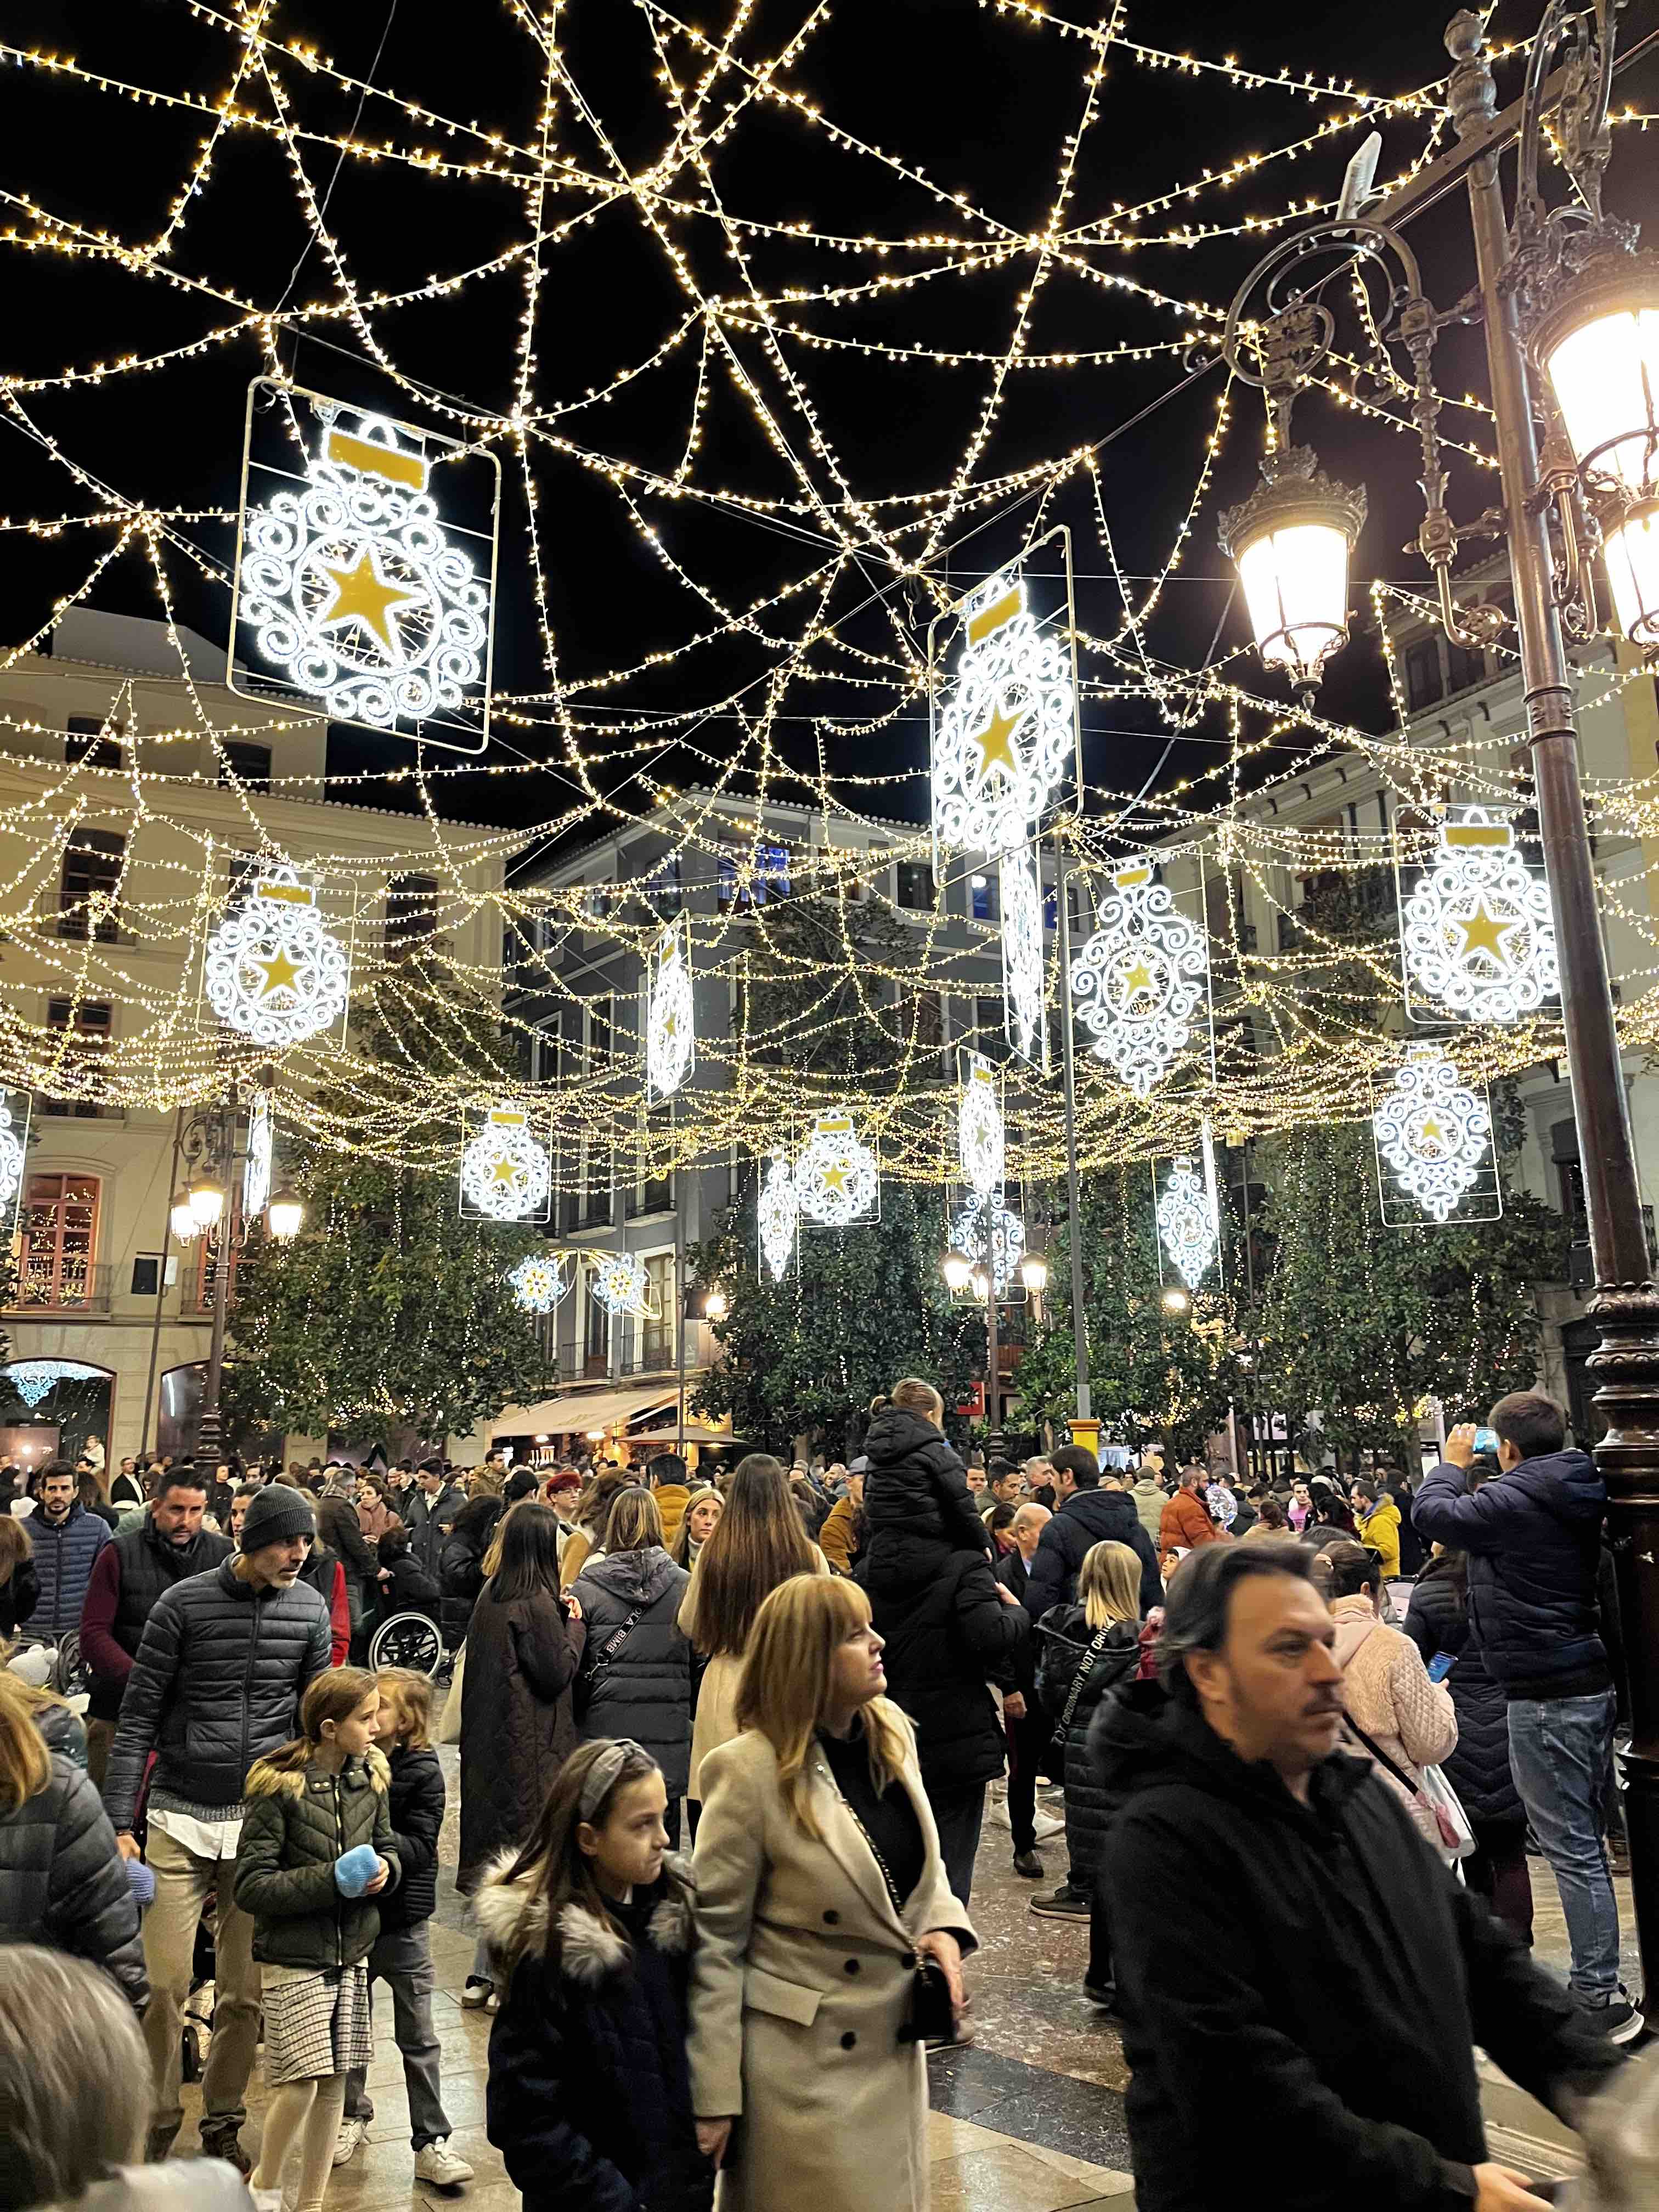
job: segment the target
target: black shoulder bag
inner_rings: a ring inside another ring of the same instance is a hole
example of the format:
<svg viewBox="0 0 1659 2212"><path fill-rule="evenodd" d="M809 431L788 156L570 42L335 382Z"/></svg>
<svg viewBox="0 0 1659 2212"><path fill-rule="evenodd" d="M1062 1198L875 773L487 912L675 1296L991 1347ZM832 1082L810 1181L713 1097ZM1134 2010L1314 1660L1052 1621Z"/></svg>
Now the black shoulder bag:
<svg viewBox="0 0 1659 2212"><path fill-rule="evenodd" d="M648 1607L646 1601L635 1606L619 1626L597 1648L591 1644L586 1648L582 1668L573 1691L573 1710L577 1718L584 1717L599 1681L620 1652Z"/></svg>

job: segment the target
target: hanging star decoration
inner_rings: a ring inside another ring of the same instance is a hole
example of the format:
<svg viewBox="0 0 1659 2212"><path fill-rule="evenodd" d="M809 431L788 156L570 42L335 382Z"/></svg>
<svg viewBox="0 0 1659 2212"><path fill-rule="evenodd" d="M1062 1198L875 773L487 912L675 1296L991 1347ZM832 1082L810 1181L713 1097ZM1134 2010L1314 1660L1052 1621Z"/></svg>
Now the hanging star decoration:
<svg viewBox="0 0 1659 2212"><path fill-rule="evenodd" d="M15 1126L9 1104L0 1099L0 1212L9 1206L21 1185L25 1157L23 1142Z"/></svg>
<svg viewBox="0 0 1659 2212"><path fill-rule="evenodd" d="M1094 1039L1090 1049L1139 1097L1145 1097L1160 1083L1191 1039L1194 1018L1208 989L1207 939L1203 931L1176 908L1168 888L1156 881L1151 860L1140 858L1115 870L1097 913L1097 926L1071 965L1071 987L1076 1017Z"/></svg>
<svg viewBox="0 0 1659 2212"><path fill-rule="evenodd" d="M758 1233L763 1260L774 1281L782 1281L795 1250L799 1224L799 1206L793 1169L786 1155L777 1152L769 1162L757 1202Z"/></svg>
<svg viewBox="0 0 1659 2212"><path fill-rule="evenodd" d="M256 880L250 896L233 905L207 939L203 979L209 1002L220 1019L262 1046L278 1047L300 1043L337 1023L347 1004L349 969L346 951L322 920L313 889L301 884L295 869L283 863Z"/></svg>
<svg viewBox="0 0 1659 2212"><path fill-rule="evenodd" d="M964 1075L959 1089L957 1120L958 1158L963 1180L973 1191L986 1196L1004 1182L1006 1133L999 1090L990 1062L976 1053L964 1054Z"/></svg>
<svg viewBox="0 0 1659 2212"><path fill-rule="evenodd" d="M262 1090L255 1093L250 1105L242 1199L243 1220L252 1220L263 1212L270 1191L273 1145L270 1092Z"/></svg>
<svg viewBox="0 0 1659 2212"><path fill-rule="evenodd" d="M1547 884L1528 867L1516 846L1512 824L1473 805L1442 823L1436 863L1415 886L1402 911L1402 943L1408 978L1441 1008L1474 1021L1508 1024L1535 1012L1559 989L1557 948Z"/></svg>
<svg viewBox="0 0 1659 2212"><path fill-rule="evenodd" d="M1218 1229L1206 1183L1188 1157L1176 1158L1157 1204L1158 1227L1164 1251L1190 1291L1196 1288L1213 1262L1218 1241Z"/></svg>
<svg viewBox="0 0 1659 2212"><path fill-rule="evenodd" d="M932 772L933 824L940 848L977 851L994 857L1024 842L1042 822L1075 749L1075 692L1067 654L1060 638L1042 633L1028 606L1025 580L1011 571L990 578L962 604L963 646L934 723Z"/></svg>
<svg viewBox="0 0 1659 2212"><path fill-rule="evenodd" d="M422 434L400 430L386 418L321 400L326 420L318 449L307 457L305 489L282 489L245 510L235 615L237 632L293 685L319 702L331 717L386 731L483 704L491 612L489 592L466 552L451 541L430 484Z"/></svg>
<svg viewBox="0 0 1659 2212"><path fill-rule="evenodd" d="M485 1218L502 1221L532 1219L544 1212L551 1187L551 1165L547 1149L532 1134L526 1115L514 1108L498 1106L488 1110L483 1129L465 1147L461 1159L460 1186L463 1201Z"/></svg>
<svg viewBox="0 0 1659 2212"><path fill-rule="evenodd" d="M694 1008L689 943L689 918L684 916L659 937L647 958L646 981L647 1095L652 1103L659 1103L680 1090L692 1068L695 1049Z"/></svg>
<svg viewBox="0 0 1659 2212"><path fill-rule="evenodd" d="M1455 1212L1489 1157L1492 1131L1490 1112L1485 1102L1460 1079L1455 1065L1436 1043L1427 1042L1412 1048L1372 1118L1377 1151L1403 1190L1441 1224Z"/></svg>
<svg viewBox="0 0 1659 2212"><path fill-rule="evenodd" d="M841 1110L820 1116L796 1163L793 1177L798 1205L802 1216L825 1227L843 1227L873 1216L878 1197L879 1175L874 1154L858 1139L851 1114Z"/></svg>
<svg viewBox="0 0 1659 2212"><path fill-rule="evenodd" d="M592 1293L596 1301L613 1316L630 1316L640 1318L653 1318L649 1283L643 1260L632 1252L594 1255Z"/></svg>
<svg viewBox="0 0 1659 2212"><path fill-rule="evenodd" d="M951 1235L951 1249L982 1264L989 1242L992 1293L1000 1300L1006 1297L1026 1248L1023 1219L1005 1204L1001 1189L987 1194L971 1190L953 1217Z"/></svg>
<svg viewBox="0 0 1659 2212"><path fill-rule="evenodd" d="M527 1255L507 1273L505 1279L512 1286L516 1304L525 1311L543 1315L554 1310L570 1288L562 1255L556 1253Z"/></svg>
<svg viewBox="0 0 1659 2212"><path fill-rule="evenodd" d="M1001 914L1000 938L1007 1038L1016 1057L1046 1072L1048 1062L1048 1036L1043 1018L1044 981L1043 916L1035 858L1027 849L1003 855L999 863L999 894Z"/></svg>

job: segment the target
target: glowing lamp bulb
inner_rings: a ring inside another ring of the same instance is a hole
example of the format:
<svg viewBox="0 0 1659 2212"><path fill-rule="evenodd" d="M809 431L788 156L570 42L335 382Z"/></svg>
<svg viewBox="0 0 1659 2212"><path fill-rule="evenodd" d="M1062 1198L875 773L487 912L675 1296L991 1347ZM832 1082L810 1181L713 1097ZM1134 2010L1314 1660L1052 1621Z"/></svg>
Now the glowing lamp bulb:
<svg viewBox="0 0 1659 2212"><path fill-rule="evenodd" d="M717 1323L724 1320L729 1311L729 1304L726 1292L714 1288L707 1294L704 1303L704 1313L706 1320Z"/></svg>
<svg viewBox="0 0 1659 2212"><path fill-rule="evenodd" d="M169 1219L171 1233L182 1243L191 1242L199 1233L199 1226L186 1195L179 1193L174 1198L171 1206Z"/></svg>
<svg viewBox="0 0 1659 2212"><path fill-rule="evenodd" d="M942 1272L948 1289L955 1295L966 1291L974 1278L973 1263L963 1254L954 1251L946 1255L942 1264Z"/></svg>
<svg viewBox="0 0 1659 2212"><path fill-rule="evenodd" d="M299 1196L285 1188L273 1195L267 1207L267 1224L270 1236L281 1241L288 1241L299 1232L304 1219L304 1206Z"/></svg>
<svg viewBox="0 0 1659 2212"><path fill-rule="evenodd" d="M1046 1290L1048 1278L1048 1267L1045 1257L1037 1253L1028 1253L1021 1261L1019 1270L1022 1281L1030 1292L1039 1296Z"/></svg>
<svg viewBox="0 0 1659 2212"><path fill-rule="evenodd" d="M219 1223L223 1212L226 1194L223 1186L206 1177L191 1184L187 1195L188 1210L198 1230L210 1230Z"/></svg>

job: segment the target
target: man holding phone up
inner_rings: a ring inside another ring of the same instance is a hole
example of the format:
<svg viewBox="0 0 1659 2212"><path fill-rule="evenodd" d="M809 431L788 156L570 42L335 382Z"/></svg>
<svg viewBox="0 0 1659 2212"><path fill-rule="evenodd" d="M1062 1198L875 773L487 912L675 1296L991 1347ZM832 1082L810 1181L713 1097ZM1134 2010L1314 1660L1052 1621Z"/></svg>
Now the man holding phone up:
<svg viewBox="0 0 1659 2212"><path fill-rule="evenodd" d="M1489 1671L1506 1692L1511 1772L1538 1842L1556 1877L1571 1948L1571 1992L1586 2015L1617 2043L1641 2033L1644 2020L1620 1982L1620 1919L1602 1836L1601 1804L1612 1759L1616 1703L1607 1654L1600 1633L1597 1583L1606 1484L1587 1453L1565 1448L1565 1417L1560 1407L1543 1394L1520 1391L1499 1400L1488 1418L1502 1476L1468 1493L1466 1475L1486 1431L1462 1424L1448 1437L1445 1461L1426 1478L1413 1507L1413 1524L1425 1538L1467 1553L1469 1620Z"/></svg>

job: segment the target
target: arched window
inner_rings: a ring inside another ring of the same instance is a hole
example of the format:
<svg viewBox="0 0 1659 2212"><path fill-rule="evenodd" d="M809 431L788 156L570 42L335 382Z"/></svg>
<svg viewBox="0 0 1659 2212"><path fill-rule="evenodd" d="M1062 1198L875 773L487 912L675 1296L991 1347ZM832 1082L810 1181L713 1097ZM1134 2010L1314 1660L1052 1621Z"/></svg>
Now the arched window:
<svg viewBox="0 0 1659 2212"><path fill-rule="evenodd" d="M96 1250L101 1182L96 1175L36 1174L28 1178L22 1215L18 1304L22 1307L85 1308L94 1303L97 1285Z"/></svg>

